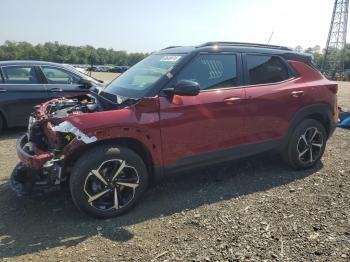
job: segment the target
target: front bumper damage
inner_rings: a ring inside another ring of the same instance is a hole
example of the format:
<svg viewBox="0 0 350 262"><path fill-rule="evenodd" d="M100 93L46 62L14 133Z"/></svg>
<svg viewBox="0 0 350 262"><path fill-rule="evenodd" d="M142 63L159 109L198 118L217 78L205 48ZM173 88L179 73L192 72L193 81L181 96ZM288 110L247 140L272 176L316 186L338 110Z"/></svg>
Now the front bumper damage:
<svg viewBox="0 0 350 262"><path fill-rule="evenodd" d="M62 175L62 160L64 159L57 158L51 153L37 151L35 154L32 148L27 135L24 135L18 139L16 147L17 147L17 153L21 161L15 168L12 173L10 180L11 189L20 196L36 191L47 191L59 186L63 182Z"/></svg>
<svg viewBox="0 0 350 262"><path fill-rule="evenodd" d="M45 163L53 157L53 154L48 152L43 152L37 151L39 152L34 153L28 140L28 136L29 135L25 134L18 139L16 144L17 154L21 162L26 166L31 168L32 169L37 170L42 168Z"/></svg>
<svg viewBox="0 0 350 262"><path fill-rule="evenodd" d="M49 140L57 140L57 137L69 134L70 137L74 137L66 147L60 150L53 148L43 151L37 148L36 145L31 142L29 138L32 131L30 126L27 134L20 137L17 141L16 147L18 156L21 162L16 167L13 171L11 176L10 183L13 190L19 195L24 195L34 191L49 191L58 187L67 180L67 176L62 176L65 162L65 156L69 155L66 149L78 146L82 144L88 144L97 141L96 136L88 136L68 121L64 121L57 125L46 125L46 127L50 127L50 130L46 130L46 135L50 136Z"/></svg>

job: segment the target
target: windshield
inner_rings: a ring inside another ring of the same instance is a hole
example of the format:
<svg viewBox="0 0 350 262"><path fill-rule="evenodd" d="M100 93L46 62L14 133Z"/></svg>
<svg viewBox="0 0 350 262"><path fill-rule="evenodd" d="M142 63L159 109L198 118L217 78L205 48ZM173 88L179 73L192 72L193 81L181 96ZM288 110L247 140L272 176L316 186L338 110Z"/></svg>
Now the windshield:
<svg viewBox="0 0 350 262"><path fill-rule="evenodd" d="M147 93L159 79L172 69L174 65L179 62L183 55L179 54L174 55L170 54L155 54L149 56L132 67L109 84L102 92L107 93L117 96L122 96L130 98L136 98L136 99L144 97Z"/></svg>

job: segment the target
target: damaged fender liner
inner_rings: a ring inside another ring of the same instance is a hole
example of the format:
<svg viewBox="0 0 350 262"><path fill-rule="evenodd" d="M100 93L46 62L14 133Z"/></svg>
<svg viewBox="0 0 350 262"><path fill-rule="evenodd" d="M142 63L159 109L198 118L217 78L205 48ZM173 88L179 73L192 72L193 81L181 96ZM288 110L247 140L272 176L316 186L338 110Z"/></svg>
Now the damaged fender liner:
<svg viewBox="0 0 350 262"><path fill-rule="evenodd" d="M87 144L97 141L97 138L94 136L89 137L68 121L65 121L54 127L53 128L54 131L58 132L67 133L71 133L75 135L77 140L80 140Z"/></svg>

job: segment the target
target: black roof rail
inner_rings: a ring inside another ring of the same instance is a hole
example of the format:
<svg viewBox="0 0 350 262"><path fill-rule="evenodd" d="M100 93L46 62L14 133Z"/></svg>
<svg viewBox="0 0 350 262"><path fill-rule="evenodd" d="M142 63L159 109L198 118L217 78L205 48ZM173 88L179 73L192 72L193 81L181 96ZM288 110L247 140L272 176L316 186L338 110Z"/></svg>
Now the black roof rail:
<svg viewBox="0 0 350 262"><path fill-rule="evenodd" d="M180 46L169 46L167 47L160 50L172 49L170 48L182 47Z"/></svg>
<svg viewBox="0 0 350 262"><path fill-rule="evenodd" d="M195 47L197 48L209 46L215 46L213 45L222 46L233 46L250 47L254 47L265 48L276 49L287 50L291 51L291 49L287 47L283 46L272 45L262 44L253 43L239 42L208 42Z"/></svg>

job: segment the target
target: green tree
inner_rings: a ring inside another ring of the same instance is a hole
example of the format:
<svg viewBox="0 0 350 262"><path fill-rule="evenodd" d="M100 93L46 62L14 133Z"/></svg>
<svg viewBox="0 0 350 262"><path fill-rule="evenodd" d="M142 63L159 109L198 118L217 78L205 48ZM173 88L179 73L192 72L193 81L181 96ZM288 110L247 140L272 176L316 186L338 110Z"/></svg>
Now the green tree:
<svg viewBox="0 0 350 262"><path fill-rule="evenodd" d="M321 53L321 49L319 45L317 45L312 48L310 47L304 50L305 53L308 53L313 55L313 59L315 64L318 68L321 68L323 60L324 55Z"/></svg>
<svg viewBox="0 0 350 262"><path fill-rule="evenodd" d="M344 65L345 69L350 69L350 44L346 44L345 52L345 56Z"/></svg>
<svg viewBox="0 0 350 262"><path fill-rule="evenodd" d="M297 52L303 52L303 50L302 46L298 45L299 46L296 46L294 50Z"/></svg>
<svg viewBox="0 0 350 262"><path fill-rule="evenodd" d="M61 63L84 64L90 64L91 60L95 64L126 65L133 65L144 58L149 54L139 53L128 53L124 51L116 51L112 49L98 48L97 49L90 45L82 46L72 46L61 44L58 42L50 42L43 44L33 45L27 42L20 42L6 41L4 44L0 45L0 60L37 60L57 62Z"/></svg>

